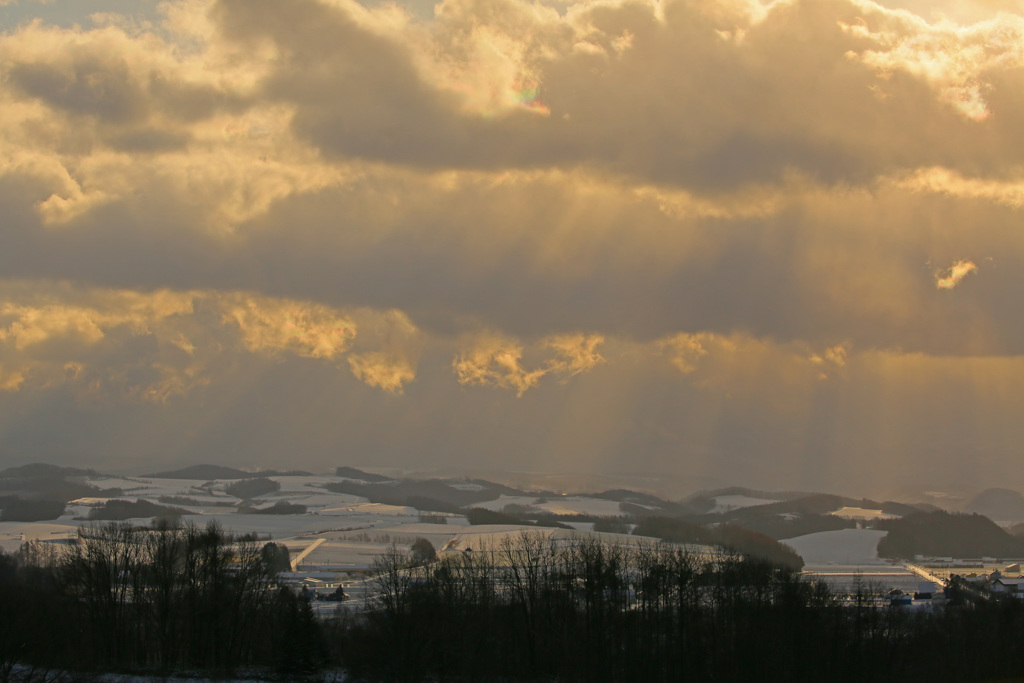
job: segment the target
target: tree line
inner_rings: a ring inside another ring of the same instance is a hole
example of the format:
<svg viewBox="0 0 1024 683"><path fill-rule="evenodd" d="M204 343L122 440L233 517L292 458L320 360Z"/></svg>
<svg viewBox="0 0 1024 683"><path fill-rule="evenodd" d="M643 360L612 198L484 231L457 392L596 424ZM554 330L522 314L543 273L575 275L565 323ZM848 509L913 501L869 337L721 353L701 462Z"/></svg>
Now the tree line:
<svg viewBox="0 0 1024 683"><path fill-rule="evenodd" d="M283 547L228 534L215 525L176 527L166 523L147 528L113 523L82 528L75 542L65 546L29 542L14 556L0 554L0 681L30 679L32 671L246 674L277 674L291 680L341 668L352 681L811 681L1006 681L1024 676L1024 600L997 598L963 582L950 586L948 606L931 614L889 607L881 588L863 583L849 596L801 576L790 567L733 552L668 543L633 542L613 545L592 537L553 538L530 531L504 537L495 547L435 554L421 538L409 549L394 544L375 562L374 597L366 611L348 611L343 602L333 618L317 621L305 601L275 583L274 574L288 565Z"/></svg>
<svg viewBox="0 0 1024 683"><path fill-rule="evenodd" d="M915 612L891 606L882 587L861 583L851 596L837 593L823 583L808 580L786 566L738 554L663 543L607 544L593 538L552 540L529 532L503 539L494 549L441 553L435 562L411 569L407 552L395 546L377 560L377 603L367 615L338 620L325 626L334 656L356 680L375 681L716 681L924 681L928 682L1006 680L1024 675L1024 600L997 600L973 590L953 591L951 604L936 612Z"/></svg>
<svg viewBox="0 0 1024 683"><path fill-rule="evenodd" d="M185 670L229 672L248 667L298 671L317 668L323 660L320 632L307 603L275 584L274 575L280 567L282 547L228 535L214 523L203 528L162 523L153 528L140 528L118 522L80 528L76 541L63 547L35 542L26 543L15 557L0 554L0 681L7 680L18 665L73 671L141 671L158 673Z"/></svg>

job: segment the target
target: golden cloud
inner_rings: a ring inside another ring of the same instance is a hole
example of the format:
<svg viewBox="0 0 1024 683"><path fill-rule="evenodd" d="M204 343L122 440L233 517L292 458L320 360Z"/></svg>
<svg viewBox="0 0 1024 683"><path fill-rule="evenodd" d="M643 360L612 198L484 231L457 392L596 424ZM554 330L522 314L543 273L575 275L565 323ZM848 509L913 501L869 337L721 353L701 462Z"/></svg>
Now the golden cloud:
<svg viewBox="0 0 1024 683"><path fill-rule="evenodd" d="M202 366L181 362L164 343L193 312L194 293L163 290L147 294L127 291L99 290L72 292L66 287L44 285L40 291L25 290L24 283L2 282L5 301L0 302L0 357L11 371L6 373L3 384L9 390L32 387L52 387L74 381L90 392L106 385L121 385L125 397L133 396L142 400L163 401L172 395L185 393L190 386L203 383L203 379L195 376ZM132 344L132 338L152 338L157 344L149 350L153 356L144 360L130 355L115 357Z"/></svg>
<svg viewBox="0 0 1024 683"><path fill-rule="evenodd" d="M14 168L45 181L53 193L37 207L49 224L63 224L100 207L141 193L144 187L156 185L172 190L188 205L201 207L202 227L224 231L263 213L277 200L296 192L308 192L345 182L346 171L320 162L308 147L295 141L289 130L294 108L284 104L244 103L275 57L254 48L241 52L229 42L218 40L208 14L211 2L166 3L165 32L118 23L112 16L96 16L96 28L58 29L36 22L0 38L0 63L9 87L0 90L0 156L9 172Z"/></svg>
<svg viewBox="0 0 1024 683"><path fill-rule="evenodd" d="M701 340L701 335L681 333L667 339L658 342L659 348L668 355L671 362L681 373L688 374L694 372L701 358L708 353ZM704 341L708 341L709 337L705 334Z"/></svg>
<svg viewBox="0 0 1024 683"><path fill-rule="evenodd" d="M25 381L25 377L22 372L14 371L9 372L4 370L3 366L0 364L0 391L17 391Z"/></svg>
<svg viewBox="0 0 1024 683"><path fill-rule="evenodd" d="M939 289L945 289L949 290L953 289L968 275L977 272L978 268L974 262L967 260L958 260L954 264L944 271L938 271L936 274L936 287Z"/></svg>
<svg viewBox="0 0 1024 683"><path fill-rule="evenodd" d="M348 356L348 362L354 376L368 385L393 393L401 394L405 384L415 379L416 369L410 363L408 359L384 352L370 352L361 354L352 354Z"/></svg>
<svg viewBox="0 0 1024 683"><path fill-rule="evenodd" d="M590 335L576 334L574 335L557 335L543 340L543 346L555 350L559 357L548 361L549 371L570 377L591 370L605 360L597 350L605 341L604 335Z"/></svg>
<svg viewBox="0 0 1024 683"><path fill-rule="evenodd" d="M848 348L842 344L825 349L824 353L812 353L809 361L819 369L818 377L823 380L827 379L831 376L833 372L845 368L847 364Z"/></svg>
<svg viewBox="0 0 1024 683"><path fill-rule="evenodd" d="M356 335L356 325L350 318L327 306L281 299L258 297L242 294L226 296L224 319L238 326L245 346L252 352L275 354L287 351L303 357L322 359L332 359L345 352Z"/></svg>
<svg viewBox="0 0 1024 683"><path fill-rule="evenodd" d="M38 344L54 337L77 337L87 344L95 343L104 336L97 319L103 317L87 310L57 306L35 308L5 304L0 309L0 315L15 319L4 329L0 329L0 340L13 340L15 349L21 350L34 344Z"/></svg>
<svg viewBox="0 0 1024 683"><path fill-rule="evenodd" d="M435 9L437 26L427 50L417 55L417 63L425 77L436 87L457 97L462 110L487 119L514 112L524 112L544 116L550 116L550 109L544 102L540 88L542 59L569 50L573 42L573 31L562 22L555 8L503 0L444 0Z"/></svg>
<svg viewBox="0 0 1024 683"><path fill-rule="evenodd" d="M984 93L990 85L986 80L986 74L998 69L1019 68L1024 62L1024 17L1001 13L994 18L962 28L948 21L931 24L908 12L885 11L873 3L862 2L872 21L881 27L873 32L866 22L855 25L842 25L847 32L883 45L882 49L853 53L849 56L879 70L883 76L893 71L901 70L922 79L934 89L940 98L967 119L982 122L990 116Z"/></svg>
<svg viewBox="0 0 1024 683"><path fill-rule="evenodd" d="M558 335L544 339L538 345L538 350L549 349L555 351L555 357L541 361L538 367L529 370L523 365L524 347L521 343L496 333L486 333L475 337L467 348L458 353L453 361L453 369L460 384L490 386L513 389L520 398L528 389L536 386L543 377L549 374L561 375L564 379L592 369L605 360L596 350L604 341L604 337L599 335Z"/></svg>
<svg viewBox="0 0 1024 683"><path fill-rule="evenodd" d="M900 178L892 178L890 182L914 192L941 194L957 198L985 200L1018 209L1024 207L1024 179L1015 179L1009 180L966 177L962 174L943 167L930 167L918 169L912 173Z"/></svg>
<svg viewBox="0 0 1024 683"><path fill-rule="evenodd" d="M522 345L501 336L493 334L487 334L477 338L470 348L459 353L453 361L453 369L460 384L488 386L489 385L514 389L518 397L532 387L546 374L547 370L543 368L529 371L523 368L521 364L523 353Z"/></svg>
<svg viewBox="0 0 1024 683"><path fill-rule="evenodd" d="M366 331L360 337L361 352L349 356L348 365L359 380L394 394L414 378L421 333L402 312L359 309L347 312L315 303L261 296L252 293L207 291L175 292L167 290L145 293L122 290L76 290L43 282L40 288L0 280L0 383L7 392L28 386L54 386L70 382L98 391L120 392L124 397L161 403L208 385L233 353L240 351L276 358L295 357L337 362L351 349L359 327ZM132 338L146 338L150 343L133 345Z"/></svg>

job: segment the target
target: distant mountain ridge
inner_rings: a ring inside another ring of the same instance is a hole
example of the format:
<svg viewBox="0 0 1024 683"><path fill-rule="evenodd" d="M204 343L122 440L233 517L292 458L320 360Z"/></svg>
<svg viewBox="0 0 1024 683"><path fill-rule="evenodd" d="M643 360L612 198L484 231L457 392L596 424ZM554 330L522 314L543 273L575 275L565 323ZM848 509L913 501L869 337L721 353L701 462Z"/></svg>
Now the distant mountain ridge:
<svg viewBox="0 0 1024 683"><path fill-rule="evenodd" d="M312 476L311 473L299 470L290 471L262 470L254 472L249 472L230 467L205 464L199 464L175 470L144 475L143 476L151 478L168 479L216 480L233 479L241 479L274 476Z"/></svg>
<svg viewBox="0 0 1024 683"><path fill-rule="evenodd" d="M101 495L102 491L97 487L85 482L86 478L103 476L94 470L56 466L44 463L34 463L11 468L0 471L0 492L10 493L23 500L54 501L65 503L76 498ZM108 495L116 495L120 493L120 489L106 489Z"/></svg>
<svg viewBox="0 0 1024 683"><path fill-rule="evenodd" d="M102 476L94 470L59 466L43 463L31 463L0 470L0 521L15 521L32 522L56 519L62 514L66 503L77 498L104 495L120 495L120 489L108 489L104 491L83 481L85 478Z"/></svg>
<svg viewBox="0 0 1024 683"><path fill-rule="evenodd" d="M377 474L370 473L348 466L340 466L336 468L335 476L342 478L352 479L372 483L380 483L389 481L393 481L393 478Z"/></svg>
<svg viewBox="0 0 1024 683"><path fill-rule="evenodd" d="M769 491L736 486L732 486L706 491L698 491L687 498L715 498L721 496L742 496L773 501L784 501L808 497L816 494L812 492L800 491Z"/></svg>
<svg viewBox="0 0 1024 683"><path fill-rule="evenodd" d="M91 476L100 476L96 470L57 466L45 463L31 463L25 465L8 468L0 471L0 479L29 478L62 478L72 476L76 477Z"/></svg>
<svg viewBox="0 0 1024 683"><path fill-rule="evenodd" d="M981 514L994 520L1003 521L1024 522L1024 497L1019 492L1002 488L990 488L975 495L964 507L965 512Z"/></svg>

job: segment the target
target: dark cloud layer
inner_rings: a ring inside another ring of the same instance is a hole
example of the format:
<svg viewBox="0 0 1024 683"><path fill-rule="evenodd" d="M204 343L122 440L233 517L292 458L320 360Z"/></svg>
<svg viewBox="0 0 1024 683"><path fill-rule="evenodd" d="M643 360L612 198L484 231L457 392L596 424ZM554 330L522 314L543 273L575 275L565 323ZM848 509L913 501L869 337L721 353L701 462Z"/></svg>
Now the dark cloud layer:
<svg viewBox="0 0 1024 683"><path fill-rule="evenodd" d="M751 17L757 5L712 6L680 2L668 4L660 18L656 4L594 5L560 21L512 0L449 3L437 21L437 50L452 49L451 59L474 59L470 37L489 21L500 38L513 43L521 84L534 75L550 114L538 117L518 108L484 119L458 106L457 90L436 89L417 68L415 51L394 36L382 36L361 25L345 10L310 1L266 3L256 12L245 2L219 1L215 13L226 38L246 42L271 41L279 56L263 83L263 97L296 104L295 132L328 154L432 168L527 168L586 165L651 181L715 191L753 182L779 183L787 173L798 172L826 184L869 181L879 174L941 164L970 174L998 172L1006 163L1020 163L1021 148L1009 144L1019 108L1012 105L1020 76L1016 69L979 69L975 75L949 74L951 90L982 83L992 121L982 127L938 96L934 85L906 70L925 69L932 54L907 51L888 61L866 57L921 40L921 25L868 4L844 2L777 3L761 17ZM967 35L949 60L968 60L978 39ZM616 51L613 40L627 36L627 45ZM999 44L984 47L998 54Z"/></svg>

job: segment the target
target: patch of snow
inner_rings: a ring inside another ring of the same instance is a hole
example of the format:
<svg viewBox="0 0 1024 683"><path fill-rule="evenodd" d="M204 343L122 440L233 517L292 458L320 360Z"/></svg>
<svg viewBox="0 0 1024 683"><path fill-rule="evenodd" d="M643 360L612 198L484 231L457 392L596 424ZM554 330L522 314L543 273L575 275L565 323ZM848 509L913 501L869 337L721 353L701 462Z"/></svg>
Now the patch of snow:
<svg viewBox="0 0 1024 683"><path fill-rule="evenodd" d="M742 508L763 505L778 502L773 500L756 498L742 495L724 495L714 497L715 507L709 512L714 514L723 513Z"/></svg>
<svg viewBox="0 0 1024 683"><path fill-rule="evenodd" d="M87 477L87 483L102 489L119 488L125 491L145 490L153 488L153 484L151 480L138 478L128 478L102 476L98 477Z"/></svg>
<svg viewBox="0 0 1024 683"><path fill-rule="evenodd" d="M496 550L505 539L511 539L513 542L524 532L532 536L539 536L560 543L566 543L581 539L594 538L608 544L627 544L652 543L658 540L653 538L622 534L542 527L511 525L478 525L469 527L453 536L446 549L451 550L464 550L469 547L475 550Z"/></svg>
<svg viewBox="0 0 1024 683"><path fill-rule="evenodd" d="M58 520L53 522L0 522L0 549L8 553L15 553L20 547L22 542L36 540L47 542L54 541L63 541L77 536L78 523L63 524Z"/></svg>
<svg viewBox="0 0 1024 683"><path fill-rule="evenodd" d="M501 511L506 505L515 505L534 508L537 497L523 496L509 496L502 493L497 499L473 504L469 507L480 508L495 511Z"/></svg>
<svg viewBox="0 0 1024 683"><path fill-rule="evenodd" d="M890 519L899 518L899 516L890 514L883 513L881 509L868 509L856 507L843 507L830 513L831 515L848 519Z"/></svg>
<svg viewBox="0 0 1024 683"><path fill-rule="evenodd" d="M183 523L191 521L202 528L212 521L219 523L224 530L238 534L254 533L263 538L274 540L307 534L339 529L371 529L384 523L385 519L395 520L393 516L387 518L382 515L353 513L342 516L336 516L319 514L291 515L255 514L241 514L229 512L222 512L218 509L209 513L182 516Z"/></svg>
<svg viewBox="0 0 1024 683"><path fill-rule="evenodd" d="M618 501L572 496L563 496L535 506L542 510L559 515L571 515L575 514L601 516L620 516L622 512Z"/></svg>
<svg viewBox="0 0 1024 683"><path fill-rule="evenodd" d="M476 483L468 482L449 482L448 485L452 488L463 491L484 491L484 486Z"/></svg>
<svg viewBox="0 0 1024 683"><path fill-rule="evenodd" d="M390 517L401 516L418 518L419 513L412 507L390 505L379 503L355 502L335 507L331 507L316 511L317 515L329 516L367 515L381 515Z"/></svg>
<svg viewBox="0 0 1024 683"><path fill-rule="evenodd" d="M618 516L622 514L618 501L600 499L578 496L561 496L544 498L544 502L537 503L537 496L513 496L501 495L498 499L476 504L472 506L500 512L506 505L518 505L559 515L575 515Z"/></svg>
<svg viewBox="0 0 1024 683"><path fill-rule="evenodd" d="M332 509L344 506L359 504L364 504L368 502L366 498L353 495L327 492L310 488L303 490L283 490L260 495L255 500L271 503L281 501L305 505L310 508L328 508Z"/></svg>
<svg viewBox="0 0 1024 683"><path fill-rule="evenodd" d="M446 534L450 535L463 530L465 525L423 523L417 522L416 523L404 524L388 527L381 527L375 531L383 533L414 534L418 535L431 534Z"/></svg>

